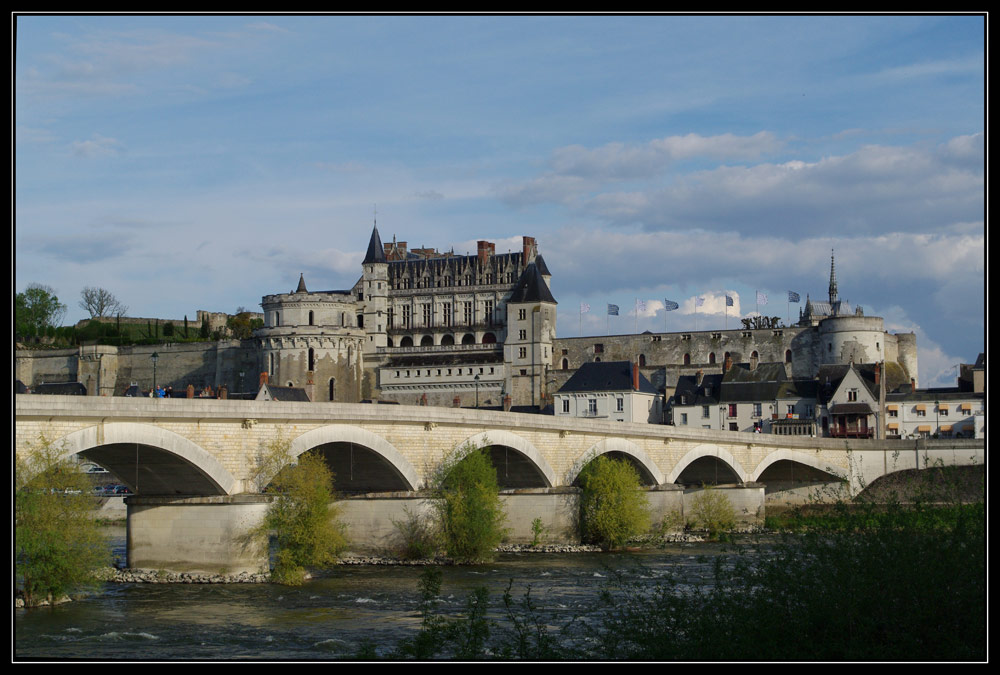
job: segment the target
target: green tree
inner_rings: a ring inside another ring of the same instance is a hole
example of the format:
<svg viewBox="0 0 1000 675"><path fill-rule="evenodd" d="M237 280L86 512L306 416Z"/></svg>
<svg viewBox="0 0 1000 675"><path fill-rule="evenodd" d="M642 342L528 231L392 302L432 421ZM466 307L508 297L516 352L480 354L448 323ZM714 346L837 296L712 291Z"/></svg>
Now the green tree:
<svg viewBox="0 0 1000 675"><path fill-rule="evenodd" d="M208 339L210 335L210 329L207 317L204 317L202 321L199 334L201 339Z"/></svg>
<svg viewBox="0 0 1000 675"><path fill-rule="evenodd" d="M630 539L647 531L650 526L650 518L647 495L640 488L639 476L636 470L628 461L614 459L601 454L588 464L580 474L579 483L582 490L580 497L581 527L584 540L599 545L605 550L621 547Z"/></svg>
<svg viewBox="0 0 1000 675"><path fill-rule="evenodd" d="M60 459L61 452L44 436L40 436L26 457L17 456L15 464L15 553L16 577L22 589L27 605L58 598L76 588L95 582L95 571L109 563L110 556L106 540L94 515L94 500L90 493L91 484L88 476L74 463Z"/></svg>
<svg viewBox="0 0 1000 675"><path fill-rule="evenodd" d="M307 568L324 568L333 564L341 552L346 548L347 542L343 529L336 520L337 511L334 507L333 475L321 454L310 452L300 456L297 463L281 470L271 483L275 496L268 508L259 534L272 533L276 541L276 549L271 577L274 582L290 585L300 585L306 577Z"/></svg>
<svg viewBox="0 0 1000 675"><path fill-rule="evenodd" d="M232 336L237 339L248 339L252 337L253 330L262 325L262 321L258 319L254 319L250 311L243 307L238 307L235 315L230 316L227 320L226 326L229 330Z"/></svg>
<svg viewBox="0 0 1000 675"><path fill-rule="evenodd" d="M32 336L42 334L47 326L59 326L66 312L66 306L59 302L54 290L48 286L34 283L28 285L24 291L15 295L15 324L18 335L27 336Z"/></svg>
<svg viewBox="0 0 1000 675"><path fill-rule="evenodd" d="M467 448L461 460L454 463L446 463L441 470L436 491L438 499L436 503L441 525L440 529L446 552L449 556L462 563L474 563L492 560L495 556L495 549L503 540L508 531L503 526L507 515L500 499L496 472L486 448Z"/></svg>

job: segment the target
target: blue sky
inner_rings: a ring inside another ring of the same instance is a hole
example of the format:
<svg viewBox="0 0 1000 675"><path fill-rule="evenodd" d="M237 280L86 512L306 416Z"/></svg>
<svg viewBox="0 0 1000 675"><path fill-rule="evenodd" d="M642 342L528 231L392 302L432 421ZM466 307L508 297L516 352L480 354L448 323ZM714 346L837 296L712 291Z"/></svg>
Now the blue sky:
<svg viewBox="0 0 1000 675"><path fill-rule="evenodd" d="M534 236L553 274L560 337L651 331L739 327L738 317L756 314L755 291L768 295L760 313L795 319L807 296L825 300L833 248L841 298L885 319L888 330L917 333L921 386L954 384L956 364L972 362L985 347L985 19L980 16L551 16L547 17L145 16L52 16L15 17L15 289L33 282L50 285L68 307L67 324L87 316L78 304L84 285L110 289L137 317L192 318L197 310L259 309L261 295L292 290L302 272L312 290L349 288L357 280L375 213L382 239L474 253L476 239L495 241L499 251L520 249L520 235ZM621 306L619 317L606 316L607 302ZM789 289L802 295L800 305L786 303ZM665 314L663 299L677 301L681 308ZM736 303L724 314L727 293Z"/></svg>

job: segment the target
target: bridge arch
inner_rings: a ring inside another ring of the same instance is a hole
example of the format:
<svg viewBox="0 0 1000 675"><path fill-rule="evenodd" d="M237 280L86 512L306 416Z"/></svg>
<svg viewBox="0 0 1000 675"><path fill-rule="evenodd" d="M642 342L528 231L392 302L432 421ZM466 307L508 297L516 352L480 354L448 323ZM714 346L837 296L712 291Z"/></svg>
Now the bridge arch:
<svg viewBox="0 0 1000 675"><path fill-rule="evenodd" d="M410 462L391 444L383 438L358 426L343 424L331 424L305 432L291 441L289 452L294 458L312 449L329 444L353 444L364 448L379 456L397 473L399 478L405 485L407 491L417 490L420 482L419 474Z"/></svg>
<svg viewBox="0 0 1000 675"><path fill-rule="evenodd" d="M567 475L566 485L573 485L586 465L600 455L608 453L620 453L626 455L641 468L640 473L648 474L642 482L646 483L651 481L655 486L664 482L664 474L643 449L636 444L626 439L615 437L602 439L590 447L574 464Z"/></svg>
<svg viewBox="0 0 1000 675"><path fill-rule="evenodd" d="M61 459L76 454L92 458L110 470L134 491L141 494L143 484L155 476L159 477L158 483L165 485L178 476L178 468L193 468L202 484L199 494L206 489L213 494L232 494L238 490L239 482L216 458L199 446L181 435L154 425L129 422L112 422L85 428L69 434L55 441L54 446L60 448ZM166 470L151 471L151 463L158 460L147 451L140 457L133 476L127 471L132 447L138 452L140 445L182 461L173 461L172 471ZM136 480L141 468L143 474ZM172 493L184 493L175 489Z"/></svg>
<svg viewBox="0 0 1000 675"><path fill-rule="evenodd" d="M551 487L558 484L555 473L540 451L531 443L522 437L506 430L492 430L487 432L482 432L469 437L457 445L448 457L454 461L459 461L473 449L486 446L502 446L513 449L525 457L538 472L546 487Z"/></svg>
<svg viewBox="0 0 1000 675"><path fill-rule="evenodd" d="M695 462L706 457L713 458L727 465L733 472L740 482L748 482L748 473L729 451L715 444L702 444L697 446L684 455L676 464L673 469L668 475L665 482L672 483L676 482L683 472Z"/></svg>
<svg viewBox="0 0 1000 675"><path fill-rule="evenodd" d="M750 481L758 481L768 468L781 461L788 461L803 465L828 474L843 480L849 479L848 471L842 467L832 466L827 462L823 462L815 455L784 449L779 449L768 454L758 465L750 475Z"/></svg>

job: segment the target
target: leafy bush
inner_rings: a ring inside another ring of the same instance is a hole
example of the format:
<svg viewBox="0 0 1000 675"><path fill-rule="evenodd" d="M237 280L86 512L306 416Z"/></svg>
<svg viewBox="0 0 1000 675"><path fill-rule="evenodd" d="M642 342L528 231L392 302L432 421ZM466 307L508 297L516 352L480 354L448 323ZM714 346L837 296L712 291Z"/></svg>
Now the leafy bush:
<svg viewBox="0 0 1000 675"><path fill-rule="evenodd" d="M604 550L621 547L630 539L644 533L651 526L647 495L640 488L639 476L634 467L625 460L613 459L605 455L600 455L588 464L580 474L579 483L582 489L580 498L581 528L584 541L597 544Z"/></svg>
<svg viewBox="0 0 1000 675"><path fill-rule="evenodd" d="M715 539L722 533L733 528L736 523L736 513L728 497L723 492L711 487L705 487L703 491L693 499L692 508L692 513L695 525L707 530L710 538Z"/></svg>
<svg viewBox="0 0 1000 675"><path fill-rule="evenodd" d="M485 448L477 448L470 451L457 463L446 464L443 468L438 481L436 505L438 509L444 546L448 555L459 562L473 563L491 560L495 557L495 549L501 543L507 532L503 526L506 516L499 494L496 471Z"/></svg>
<svg viewBox="0 0 1000 675"><path fill-rule="evenodd" d="M400 521L392 520L393 525L396 530L398 543L395 549L396 554L403 559L412 560L419 560L431 558L437 553L441 546L441 536L436 522L410 510L404 506L404 519Z"/></svg>
<svg viewBox="0 0 1000 675"><path fill-rule="evenodd" d="M109 564L110 555L104 535L94 515L95 502L92 496L90 478L74 463L60 460L60 452L43 435L26 458L17 457L15 469L15 551L16 573L28 605L50 598L57 598L76 587L95 582L94 571Z"/></svg>
<svg viewBox="0 0 1000 675"><path fill-rule="evenodd" d="M348 544L343 529L336 521L336 509L332 508L333 498L333 475L321 454L310 452L299 456L297 464L283 468L271 484L276 496L269 506L259 533L273 532L276 540L276 550L271 578L275 582L290 585L300 585L306 577L306 568L322 568L332 565Z"/></svg>

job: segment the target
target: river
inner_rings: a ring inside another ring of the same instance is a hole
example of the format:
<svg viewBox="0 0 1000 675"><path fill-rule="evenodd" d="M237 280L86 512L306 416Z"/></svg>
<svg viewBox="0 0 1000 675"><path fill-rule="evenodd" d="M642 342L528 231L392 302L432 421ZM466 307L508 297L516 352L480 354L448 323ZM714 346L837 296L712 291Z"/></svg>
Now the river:
<svg viewBox="0 0 1000 675"><path fill-rule="evenodd" d="M350 658L364 643L373 646L378 657L388 657L400 640L414 635L420 627L420 576L426 568L413 566L341 566L298 587L263 584L103 584L84 597L53 607L14 610L14 654L17 659L172 660L315 660ZM668 572L690 581L711 579L711 558L722 553L723 546L710 543L677 543L657 550L623 554L581 553L505 553L488 565L442 567L440 611L459 613L474 589L483 585L490 591L491 618L502 619L502 594L513 579L511 593L518 602L530 586L531 598L548 625L559 626L596 607L599 592L616 571L631 581L652 584ZM115 555L124 556L124 529L119 527L112 542Z"/></svg>

